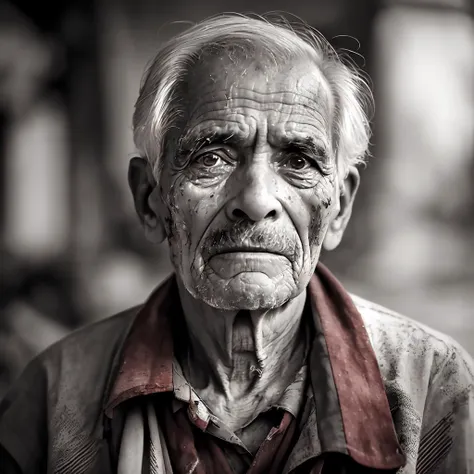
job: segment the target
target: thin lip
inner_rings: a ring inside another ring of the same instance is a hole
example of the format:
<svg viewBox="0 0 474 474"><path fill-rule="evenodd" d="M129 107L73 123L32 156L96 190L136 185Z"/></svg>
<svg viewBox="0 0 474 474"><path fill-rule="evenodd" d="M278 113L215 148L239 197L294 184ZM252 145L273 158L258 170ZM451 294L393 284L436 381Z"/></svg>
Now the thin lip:
<svg viewBox="0 0 474 474"><path fill-rule="evenodd" d="M212 255L213 257L216 256L224 254L233 253L264 253L278 255L283 255L279 252L278 252L259 247L231 247L233 248L229 248L221 250L220 250Z"/></svg>

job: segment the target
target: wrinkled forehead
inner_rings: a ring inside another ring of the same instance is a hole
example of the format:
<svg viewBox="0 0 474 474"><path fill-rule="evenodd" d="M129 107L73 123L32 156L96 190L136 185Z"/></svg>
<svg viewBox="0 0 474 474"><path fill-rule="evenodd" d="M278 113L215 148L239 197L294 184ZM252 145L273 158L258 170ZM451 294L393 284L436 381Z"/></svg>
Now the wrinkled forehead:
<svg viewBox="0 0 474 474"><path fill-rule="evenodd" d="M334 99L328 82L312 58L306 57L278 62L263 54L257 54L253 57L237 57L222 53L218 55L204 55L190 70L183 93L185 121L188 127L216 110L228 110L231 114L237 107L245 111L260 111L273 112L277 120L290 114L293 121L304 123L308 120L320 122L322 128L330 129L334 108Z"/></svg>

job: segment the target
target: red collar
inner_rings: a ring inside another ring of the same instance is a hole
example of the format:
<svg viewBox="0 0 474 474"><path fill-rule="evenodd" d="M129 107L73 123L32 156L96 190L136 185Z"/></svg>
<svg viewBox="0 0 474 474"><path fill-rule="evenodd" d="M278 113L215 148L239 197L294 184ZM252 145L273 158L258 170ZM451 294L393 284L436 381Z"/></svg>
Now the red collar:
<svg viewBox="0 0 474 474"><path fill-rule="evenodd" d="M310 361L311 376L318 414L317 421L321 442L323 450L345 452L362 465L376 469L394 469L405 465L405 457L401 451L393 423L387 398L377 361L361 316L348 293L324 265L320 264L308 287L308 294L313 312L316 334ZM176 311L180 311L179 300L175 278L172 276L156 289L139 312L123 347L121 363L105 408L106 415L112 417L114 408L126 400L139 396L173 391L173 339L170 321Z"/></svg>

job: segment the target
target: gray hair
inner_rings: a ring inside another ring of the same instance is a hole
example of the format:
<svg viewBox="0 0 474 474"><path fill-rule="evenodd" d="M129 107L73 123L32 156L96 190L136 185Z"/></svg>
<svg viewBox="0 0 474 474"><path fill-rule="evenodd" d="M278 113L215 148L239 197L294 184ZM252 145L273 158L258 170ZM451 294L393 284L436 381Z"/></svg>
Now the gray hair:
<svg viewBox="0 0 474 474"><path fill-rule="evenodd" d="M337 164L347 170L348 166L363 163L368 152L371 130L370 124L373 100L370 88L362 72L349 61L344 60L318 31L301 21L294 25L281 17L273 21L266 17L237 14L222 14L205 20L174 37L162 46L144 74L133 118L134 141L139 154L147 159L152 167L155 177L158 177L164 160L160 159L166 151L166 136L182 113L178 106L179 87L184 81L190 69L204 51L213 48L232 50L237 47L245 51L254 51L256 47L260 48L277 63L291 58L305 56L313 60L326 79L334 97L336 106L333 124L334 147L336 155L342 162Z"/></svg>

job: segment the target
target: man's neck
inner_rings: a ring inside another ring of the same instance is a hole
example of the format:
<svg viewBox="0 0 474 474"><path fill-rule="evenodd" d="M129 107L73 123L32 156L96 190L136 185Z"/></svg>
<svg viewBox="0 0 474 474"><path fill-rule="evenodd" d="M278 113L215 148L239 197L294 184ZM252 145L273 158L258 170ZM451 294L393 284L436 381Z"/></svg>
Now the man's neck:
<svg viewBox="0 0 474 474"><path fill-rule="evenodd" d="M180 297L187 326L189 341L188 354L181 361L186 378L202 398L214 406L231 404L235 409L239 402L247 406L251 399L255 410L264 410L276 403L302 366L305 353L305 338L303 334L302 319L306 296L304 292L278 309L259 311L224 311L213 308L204 303L193 298L179 282Z"/></svg>

